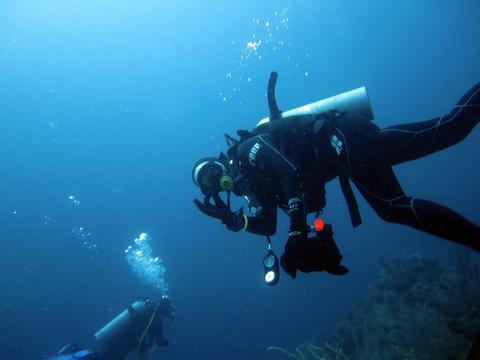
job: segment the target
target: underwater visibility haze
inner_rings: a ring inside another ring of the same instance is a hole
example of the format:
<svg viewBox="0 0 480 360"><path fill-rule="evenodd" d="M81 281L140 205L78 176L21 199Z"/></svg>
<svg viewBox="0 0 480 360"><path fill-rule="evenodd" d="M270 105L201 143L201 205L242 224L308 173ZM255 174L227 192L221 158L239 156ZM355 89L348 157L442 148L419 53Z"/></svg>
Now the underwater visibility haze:
<svg viewBox="0 0 480 360"><path fill-rule="evenodd" d="M337 244L351 273L337 278L324 272L298 275L295 281L282 271L277 286L265 286L262 261L267 251L266 238L248 233L234 233L199 212L191 200L203 197L192 181L192 165L200 158L227 150L224 135L254 128L259 120L269 115L266 93L270 72L279 72L276 97L281 109L290 109L363 86L367 87L376 123L381 127L430 119L446 114L467 90L480 81L480 2L472 0L406 1L392 2L340 0L324 1L306 0L252 1L134 0L117 1L3 0L0 9L0 359L38 359L73 341L89 348L94 333L138 298L171 298L176 316L164 329L169 344L151 355L150 359L415 359L464 359L480 327L480 259L476 251L404 226L383 222L355 189L364 224L354 230L338 180L327 183L327 205L321 217L333 225ZM395 171L407 194L441 203L480 224L480 137L478 126L459 144L424 158L397 166ZM271 246L280 256L288 236L288 218L282 214ZM246 206L242 198L234 198L231 207Z"/></svg>

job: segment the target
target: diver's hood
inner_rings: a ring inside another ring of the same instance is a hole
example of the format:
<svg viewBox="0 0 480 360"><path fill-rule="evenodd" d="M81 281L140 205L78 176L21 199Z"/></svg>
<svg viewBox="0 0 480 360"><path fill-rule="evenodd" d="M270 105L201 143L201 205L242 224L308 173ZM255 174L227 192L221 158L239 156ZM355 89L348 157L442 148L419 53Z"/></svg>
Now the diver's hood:
<svg viewBox="0 0 480 360"><path fill-rule="evenodd" d="M215 164L219 166L225 173L226 169L223 163L219 161L214 157L205 157L200 159L194 164L192 171L192 179L195 185L200 186L199 181L202 170L205 170L206 166L210 164L212 165Z"/></svg>

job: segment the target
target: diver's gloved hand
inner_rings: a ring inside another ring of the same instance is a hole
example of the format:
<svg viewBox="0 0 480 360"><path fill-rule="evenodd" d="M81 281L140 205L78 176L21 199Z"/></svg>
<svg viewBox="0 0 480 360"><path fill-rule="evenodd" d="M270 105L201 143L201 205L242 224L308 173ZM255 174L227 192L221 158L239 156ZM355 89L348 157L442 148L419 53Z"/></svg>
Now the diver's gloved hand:
<svg viewBox="0 0 480 360"><path fill-rule="evenodd" d="M306 256L305 250L307 250L305 246L307 242L307 231L295 231L290 233L290 235L285 246L285 250L280 259L280 263L285 272L293 278L295 279L298 267L300 260Z"/></svg>
<svg viewBox="0 0 480 360"><path fill-rule="evenodd" d="M213 195L205 197L203 203L196 199L194 199L194 203L200 211L206 215L220 220L229 230L237 232L243 229L245 225L245 220L243 210L242 208L235 212L231 211L230 209L220 197L217 193ZM214 202L214 203L209 202L212 197Z"/></svg>
<svg viewBox="0 0 480 360"><path fill-rule="evenodd" d="M333 238L333 233L331 225L327 225L323 231L313 238L302 240L299 236L294 237L290 236L280 261L283 268L289 275L295 278L297 270L307 273L317 271L326 271L331 274L338 275L344 275L350 271L345 267L339 264L343 258Z"/></svg>
<svg viewBox="0 0 480 360"><path fill-rule="evenodd" d="M326 225L323 231L307 241L306 250L307 256L301 259L298 265L298 270L307 273L317 271L319 272L324 271L334 275L345 275L350 271L340 263L343 258L335 242L331 225Z"/></svg>

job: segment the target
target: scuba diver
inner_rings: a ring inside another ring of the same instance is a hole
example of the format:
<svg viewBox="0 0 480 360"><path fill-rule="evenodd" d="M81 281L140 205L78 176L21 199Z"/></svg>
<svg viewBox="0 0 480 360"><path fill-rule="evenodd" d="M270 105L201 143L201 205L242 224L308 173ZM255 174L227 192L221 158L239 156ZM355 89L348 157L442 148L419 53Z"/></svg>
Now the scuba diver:
<svg viewBox="0 0 480 360"><path fill-rule="evenodd" d="M360 212L350 185L351 181L374 210L385 221L407 225L435 236L480 250L480 227L448 208L433 202L406 195L393 171L393 166L426 156L461 142L480 121L480 83L470 89L446 115L422 122L403 124L380 128L372 122L373 116L365 87L286 112L279 111L275 97L277 74L272 72L267 93L270 116L262 121L252 131L238 130L239 140L225 134L228 150L217 157L203 158L195 163L192 174L194 183L200 188L204 196L203 202L194 198L194 203L202 213L220 220L230 230L270 236L276 232L278 208L286 212L290 219L288 239L280 263L284 270L295 279L297 271L326 271L341 276L349 270L339 264L342 257L332 238L331 225L327 241L310 241L307 214L320 213L325 206L325 184L338 176L354 227L361 224ZM230 209L230 192L248 199L254 216L245 215L242 208L235 212ZM221 191L227 191L227 203L218 196Z"/></svg>
<svg viewBox="0 0 480 360"><path fill-rule="evenodd" d="M138 358L146 359L149 353L154 350L156 346L168 346L168 340L164 338L163 330L165 319L173 320L175 314L173 305L169 299L165 297L158 301L149 299L137 300L111 321L95 333L95 342L94 347L97 350L83 349L74 343L66 345L58 352L54 354L44 356L41 360L72 360L76 359L87 360L121 360L126 358L130 354L136 354Z"/></svg>

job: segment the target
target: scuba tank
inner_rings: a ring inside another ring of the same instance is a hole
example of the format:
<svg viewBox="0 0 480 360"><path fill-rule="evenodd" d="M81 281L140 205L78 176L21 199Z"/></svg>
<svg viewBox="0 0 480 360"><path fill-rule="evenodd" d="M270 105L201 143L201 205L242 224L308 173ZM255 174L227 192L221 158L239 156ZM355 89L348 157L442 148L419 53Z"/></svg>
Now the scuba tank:
<svg viewBox="0 0 480 360"><path fill-rule="evenodd" d="M283 127L291 123L307 124L317 117L315 116L335 110L341 112L349 112L358 114L370 120L374 118L373 112L366 87L362 87L330 97L286 111L279 111L275 97L275 86L278 75L273 71L269 81L267 94L270 112L270 116L260 120L252 132L255 133L262 133L267 127L270 131L274 131L278 127Z"/></svg>
<svg viewBox="0 0 480 360"><path fill-rule="evenodd" d="M174 319L174 310L173 306L168 298L163 298L158 301L148 299L138 300L133 303L126 309L95 333L95 338L102 347L102 353L106 358L123 355L124 356L137 348L139 353L144 353L152 349L154 345L164 346L168 344L168 340L163 338L163 331L162 318Z"/></svg>
<svg viewBox="0 0 480 360"><path fill-rule="evenodd" d="M334 110L358 113L370 120L373 120L373 112L366 87L359 87L359 88L349 91L324 99L286 111L282 112L280 119L285 119L291 117L303 115L318 115L329 111ZM269 123L271 117L267 117L262 119L258 122L257 127Z"/></svg>
<svg viewBox="0 0 480 360"><path fill-rule="evenodd" d="M112 320L95 333L95 337L98 342L105 346L109 345L112 342L117 341L117 338L123 336L131 328L133 323L141 319L146 318L154 312L155 308L155 304L148 300L137 300Z"/></svg>

